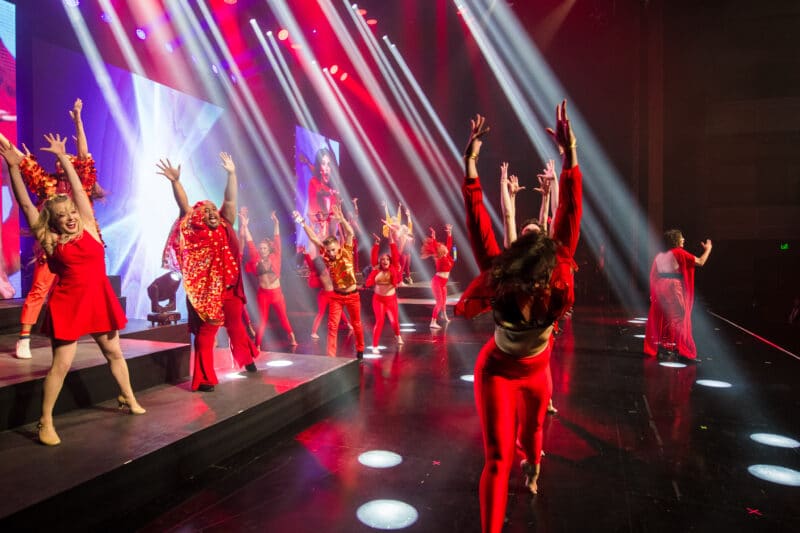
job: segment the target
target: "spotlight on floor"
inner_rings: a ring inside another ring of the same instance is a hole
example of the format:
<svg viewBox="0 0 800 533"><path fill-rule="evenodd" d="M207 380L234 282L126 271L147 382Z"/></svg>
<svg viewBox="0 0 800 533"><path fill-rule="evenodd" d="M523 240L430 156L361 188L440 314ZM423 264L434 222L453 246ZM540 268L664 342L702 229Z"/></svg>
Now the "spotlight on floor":
<svg viewBox="0 0 800 533"><path fill-rule="evenodd" d="M675 362L664 361L659 363L660 366L662 366L670 368L685 368L687 365L683 363Z"/></svg>
<svg viewBox="0 0 800 533"><path fill-rule="evenodd" d="M418 513L415 508L403 502L396 500L374 500L366 503L359 507L356 513L358 518L363 524L377 529L388 530L402 529L410 526L416 522L418 518Z"/></svg>
<svg viewBox="0 0 800 533"><path fill-rule="evenodd" d="M292 361L280 359L281 360L273 360L266 363L266 366L271 367L285 367L290 366L294 363Z"/></svg>
<svg viewBox="0 0 800 533"><path fill-rule="evenodd" d="M240 371L236 371L238 372L231 372L227 374L226 373L226 378L229 379L245 379L247 376L243 373Z"/></svg>
<svg viewBox="0 0 800 533"><path fill-rule="evenodd" d="M757 464L748 467L748 472L752 475L760 479L781 485L792 486L800 486L800 472L789 468L773 465Z"/></svg>
<svg viewBox="0 0 800 533"><path fill-rule="evenodd" d="M750 435L750 437L753 441L770 446L784 448L796 448L800 447L800 442L792 438L776 434L762 433L755 433Z"/></svg>
<svg viewBox="0 0 800 533"><path fill-rule="evenodd" d="M468 375L464 375L460 376L460 379L463 381L470 382L474 382L474 375L470 374L466 374Z"/></svg>
<svg viewBox="0 0 800 533"><path fill-rule="evenodd" d="M363 356L364 359L379 359L383 356L379 353L365 352Z"/></svg>
<svg viewBox="0 0 800 533"><path fill-rule="evenodd" d="M701 379L696 381L697 384L703 386L713 388L728 388L732 387L732 384L728 382L717 380Z"/></svg>
<svg viewBox="0 0 800 533"><path fill-rule="evenodd" d="M416 331L415 328L411 327L403 327L405 328L400 328L399 332L414 332Z"/></svg>
<svg viewBox="0 0 800 533"><path fill-rule="evenodd" d="M390 451L382 450L373 450L359 454L358 459L359 463L365 466L373 468L390 468L401 464L403 460L399 454Z"/></svg>
<svg viewBox="0 0 800 533"><path fill-rule="evenodd" d="M628 320L628 323L635 324L643 324L647 322L640 319L630 319L632 320Z"/></svg>
<svg viewBox="0 0 800 533"><path fill-rule="evenodd" d="M640 339L644 339L646 336L643 334L636 334L632 336Z"/></svg>

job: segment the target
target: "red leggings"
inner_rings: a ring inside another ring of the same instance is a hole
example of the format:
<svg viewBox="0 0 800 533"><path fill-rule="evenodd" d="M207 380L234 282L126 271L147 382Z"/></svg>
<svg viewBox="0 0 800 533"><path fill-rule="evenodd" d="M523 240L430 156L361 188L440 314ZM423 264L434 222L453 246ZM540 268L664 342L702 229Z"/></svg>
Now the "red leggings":
<svg viewBox="0 0 800 533"><path fill-rule="evenodd" d="M259 354L258 349L247 334L244 319L244 302L234 294L232 290L227 290L223 296L224 325L230 340L230 348L235 362L241 367L251 363ZM218 383L214 365L214 343L217 332L220 326L198 320L199 324L195 333L194 344L194 364L191 387L193 391L198 389L200 384L214 385Z"/></svg>
<svg viewBox="0 0 800 533"><path fill-rule="evenodd" d="M274 306L276 310L277 315L282 327L289 335L294 334L287 315L284 296L280 287L272 289L264 289L259 287L257 294L258 307L259 307L260 320L256 336L256 343L260 348L269 318L270 307Z"/></svg>
<svg viewBox="0 0 800 533"><path fill-rule="evenodd" d="M342 309L346 307L356 338L356 351L363 352L365 343L360 313L360 295L357 291L349 294L343 295L332 291L329 296L328 334L327 343L327 354L330 356L336 356L337 336L339 323L342 316Z"/></svg>
<svg viewBox="0 0 800 533"><path fill-rule="evenodd" d="M377 347L384 323L384 317L388 316L390 324L396 337L400 335L398 319L399 315L397 294L395 293L389 296L378 295L377 293L373 294L373 310L375 318L375 322L373 330L373 346Z"/></svg>
<svg viewBox="0 0 800 533"><path fill-rule="evenodd" d="M492 337L483 347L476 362L474 378L474 390L484 438L485 463L480 482L481 523L483 532L500 532L503 526L508 493L509 476L514 462L517 442L527 461L532 464L540 464L543 435L543 423L546 416L546 410L552 391L552 381L549 369L549 364L552 342L552 336L548 348L536 356L519 359L500 351Z"/></svg>
<svg viewBox="0 0 800 533"><path fill-rule="evenodd" d="M435 306L432 315L432 319L434 320L438 317L440 312L443 312L446 316L446 309L447 291L446 286L448 282L448 279L437 275L434 275L431 281L431 287L435 301Z"/></svg>
<svg viewBox="0 0 800 533"><path fill-rule="evenodd" d="M57 276L51 272L46 261L36 260L34 268L32 284L24 302L21 313L20 323L24 325L32 325L36 323L43 305Z"/></svg>

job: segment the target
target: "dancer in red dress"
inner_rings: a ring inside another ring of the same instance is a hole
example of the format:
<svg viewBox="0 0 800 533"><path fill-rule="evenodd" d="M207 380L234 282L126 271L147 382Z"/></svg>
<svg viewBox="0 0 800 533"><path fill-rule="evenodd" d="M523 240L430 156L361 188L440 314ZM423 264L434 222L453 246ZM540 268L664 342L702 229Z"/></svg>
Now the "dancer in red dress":
<svg viewBox="0 0 800 533"><path fill-rule="evenodd" d="M270 309L274 307L281 325L288 336L290 346L296 346L297 342L287 314L285 300L280 284L281 264L281 247L279 222L275 212L270 215L274 225L273 239L265 239L261 241L257 250L252 235L249 229L249 218L246 208L241 208L240 213L240 230L244 235L249 258L244 265L247 272L256 276L258 280L258 287L257 296L260 319L256 334L256 343L259 349L262 345L263 337L269 318Z"/></svg>
<svg viewBox="0 0 800 533"><path fill-rule="evenodd" d="M472 317L491 308L496 323L494 335L482 348L475 366L475 395L484 437L485 463L480 483L481 522L483 531L496 533L502 531L508 494L508 480L518 445L523 454L522 467L528 489L535 494L538 488L544 420L553 385L548 371L554 322L570 308L574 300L573 273L575 266L573 257L578 240L581 215L582 179L577 160L577 144L563 103L557 107L556 129L548 131L564 154L559 205L555 220L552 240L542 232L529 232L519 238L503 253L497 245L489 216L483 204L483 196L476 165L483 137L488 131L484 117L477 115L473 121L465 156L465 181L463 189L469 237L482 274L470 284L456 308L456 314Z"/></svg>
<svg viewBox="0 0 800 533"><path fill-rule="evenodd" d="M229 336L232 355L237 364L250 372L258 371L253 360L260 352L248 334L244 318L246 299L240 267L241 257L238 240L233 225L236 216L237 180L233 158L223 151L220 155L227 177L223 204L219 211L211 201L201 201L190 207L185 191L180 181L180 166L174 168L168 159L158 162L159 174L164 175L172 184L173 193L180 210L180 216L170 233L165 253L165 268L179 269L183 276L183 283L187 298L190 331L194 336L194 364L191 387L193 391L211 392L218 382L214 366L214 342L219 326L224 325Z"/></svg>
<svg viewBox="0 0 800 533"><path fill-rule="evenodd" d="M420 258L434 258L436 271L431 280L431 287L435 302L431 317L430 328L435 329L442 329L437 320L440 315L445 323L449 322L446 305L447 295L447 283L454 264L454 259L451 254L452 246L452 225L446 224L445 229L447 236L445 244L436 240L436 236L434 228L429 228L430 235L423 243Z"/></svg>
<svg viewBox="0 0 800 533"><path fill-rule="evenodd" d="M56 135L45 135L50 145L42 150L55 154L66 173L74 196L57 195L45 202L40 212L31 201L21 177L20 167L23 157L12 145L1 143L0 154L6 159L11 177L14 195L30 226L33 233L47 256L51 269L59 277L49 300L49 321L44 325L52 341L53 359L51 367L44 381L42 413L39 423L39 441L47 445L58 445L60 439L54 428L52 412L66 375L76 354L78 337L91 333L109 363L109 367L121 391L118 401L121 407L126 405L133 414L141 414L146 412L137 402L130 384L128 368L121 349L118 330L125 326L126 318L105 272L104 248L99 235L91 203L65 150L66 139Z"/></svg>
<svg viewBox="0 0 800 533"><path fill-rule="evenodd" d="M664 237L668 250L657 255L652 265L650 275L650 307L645 335L644 352L649 355L656 355L660 346L669 353L676 353L685 361L693 363L697 361L697 352L692 333L691 315L694 301L694 271L696 266L704 266L712 250L712 243L710 239L700 243L704 250L701 256L697 257L684 250L685 239L679 229L665 231Z"/></svg>
<svg viewBox="0 0 800 533"><path fill-rule="evenodd" d="M375 320L373 331L373 341L372 352L377 354L379 341L384 323L384 317L387 316L398 344L404 344L399 329L399 308L396 290L402 280L398 249L394 239L394 232L390 232L390 254L384 254L379 257L380 238L376 235L371 254L371 260L373 268L365 282L365 287L374 287L373 302L373 309Z"/></svg>
<svg viewBox="0 0 800 533"><path fill-rule="evenodd" d="M37 247L31 286L23 304L20 318L21 328L16 347L16 357L22 359L31 359L30 343L31 331L38 318L45 301L55 281L55 276L49 269L46 255ZM35 195L38 209L49 198L56 194L72 195L72 189L62 166L57 163L55 174L51 174L42 169L35 156L25 149L26 153L18 152L23 158L19 166L22 178L29 191ZM74 124L77 152L76 156L68 155L85 191L91 200L102 197L103 192L97 183L94 160L89 152L87 140L81 117L82 109L82 100L77 98L69 112Z"/></svg>

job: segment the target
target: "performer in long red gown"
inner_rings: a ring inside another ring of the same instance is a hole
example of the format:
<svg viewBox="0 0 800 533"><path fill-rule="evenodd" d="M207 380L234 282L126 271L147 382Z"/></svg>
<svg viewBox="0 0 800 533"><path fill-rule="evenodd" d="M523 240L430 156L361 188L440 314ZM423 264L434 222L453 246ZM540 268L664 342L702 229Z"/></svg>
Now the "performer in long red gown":
<svg viewBox="0 0 800 533"><path fill-rule="evenodd" d="M190 332L194 335L194 364L191 387L193 391L212 392L218 382L214 364L214 341L220 325L224 325L229 336L232 355L237 364L250 372L257 372L254 360L260 352L248 334L244 318L246 299L240 266L241 256L238 240L233 227L236 215L237 191L237 180L233 158L223 151L220 156L227 178L224 200L220 210L210 201L201 201L190 207L185 191L180 181L180 166L174 168L168 159L158 162L159 174L164 175L172 184L173 193L180 210L180 216L170 233L165 253L165 268L180 269L183 276L183 284L187 296Z"/></svg>
<svg viewBox="0 0 800 533"><path fill-rule="evenodd" d="M553 341L553 323L570 309L574 301L573 272L575 268L574 255L578 240L582 208L582 177L577 161L577 144L563 102L557 109L556 129L548 131L564 155L559 204L552 240L541 231L524 234L501 253L494 236L491 221L485 208L476 163L482 142L481 137L488 132L484 117L477 115L473 122L465 156L465 181L463 189L470 241L482 274L470 284L456 308L456 314L473 317L491 307L496 325L494 335L482 348L475 366L475 395L484 437L485 463L480 482L481 524L484 532L500 533L503 525L508 493L508 480L518 444L524 454L522 465L526 484L532 493L537 493L543 434L543 423L552 389L549 362Z"/></svg>
<svg viewBox="0 0 800 533"><path fill-rule="evenodd" d="M669 353L675 353L688 362L697 362L697 351L693 337L691 316L694 300L694 272L696 266L703 266L709 257L713 245L710 239L700 243L704 250L699 258L683 249L685 241L681 231L677 229L670 229L663 235L668 250L657 255L652 264L650 275L650 307L645 335L644 352L652 356L656 355L660 346Z"/></svg>
<svg viewBox="0 0 800 533"><path fill-rule="evenodd" d="M19 166L24 156L10 144L0 142L0 154L7 160L15 197L41 247L47 255L52 270L59 277L49 301L49 320L45 327L51 338L53 349L52 365L44 381L42 407L38 437L44 445L57 445L61 441L55 430L52 412L66 375L76 354L78 337L88 334L92 335L109 363L109 367L121 391L118 401L121 407L126 405L133 414L141 414L146 411L138 404L131 388L127 364L122 354L118 331L126 325L126 318L105 273L104 247L101 243L91 203L65 150L66 138L47 134L48 147L42 149L56 155L69 180L74 196L56 195L45 202L40 212L31 201L23 183Z"/></svg>

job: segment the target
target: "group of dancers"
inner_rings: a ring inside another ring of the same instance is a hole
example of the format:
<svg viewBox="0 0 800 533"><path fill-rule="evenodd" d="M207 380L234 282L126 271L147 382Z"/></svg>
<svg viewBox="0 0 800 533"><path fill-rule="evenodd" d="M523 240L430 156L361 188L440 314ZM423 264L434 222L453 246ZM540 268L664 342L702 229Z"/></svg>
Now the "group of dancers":
<svg viewBox="0 0 800 533"><path fill-rule="evenodd" d="M490 310L495 324L494 333L479 352L475 368L475 396L483 433L485 462L480 484L482 530L496 532L502 529L508 492L508 480L516 454L522 454L521 466L529 492L537 494L542 453L543 423L552 394L550 359L558 323L573 307L575 262L582 212L582 175L578 162L577 140L564 102L557 106L555 127L546 129L563 159L559 178L552 160L538 177L541 206L539 217L525 221L517 233L515 197L523 188L504 162L500 170L501 205L504 225L503 249L498 245L485 204L477 164L489 127L481 114L473 118L464 155L464 197L467 234L481 274L468 285L455 308L455 314L470 318ZM105 273L104 246L93 211L92 198L101 193L80 118L82 104L78 99L70 112L76 125L78 156L66 153L66 138L48 133L44 150L57 156L57 173L47 174L26 147L24 153L0 137L0 155L6 160L15 197L40 247L41 285L23 311L18 357L30 357L27 340L44 296L49 293L49 312L43 329L51 338L54 359L45 380L38 438L43 444L56 445L61 441L53 424L53 407L76 352L78 338L91 333L103 354L120 389L119 404L134 414L146 413L134 396L118 336L127 321ZM213 356L216 332L224 324L236 363L253 373L270 308L275 307L290 344L298 342L287 316L281 285L280 227L273 211L273 237L254 244L247 209L238 210L239 234L235 230L238 182L233 157L223 151L219 156L227 179L221 207L206 199L191 205L181 182L181 168L163 158L156 168L170 183L180 214L170 232L165 253L165 266L181 271L189 309L189 327L195 338L191 390L211 392L217 383ZM324 304L328 307L327 355L337 355L337 332L345 309L355 336L356 356L362 358L365 347L354 244L355 230L336 201L328 206L339 235L320 235L302 213L293 212L294 221L301 226L318 253L306 255L311 272L310 285L321 288L320 312L311 331L316 335ZM698 258L683 250L684 238L679 230L667 232L670 249L655 258L651 278L651 309L644 352L652 355L661 347L691 360L697 357L690 330L694 267L704 265L711 251L711 240L703 242L704 253ZM375 318L372 349L376 351L386 317L398 344L404 343L399 330L397 291L404 278L402 255L412 236L410 224L388 214L383 221L390 251L380 256L380 238L376 234L371 255L372 269L364 285L374 288L373 307ZM448 321L445 284L454 265L451 225L447 224L445 243L437 241L434 228L422 246L422 257L434 259L436 272L431 283L435 302L430 328L440 327L438 320ZM243 271L257 277L260 319L254 340L248 333ZM330 192L319 186L321 197Z"/></svg>

